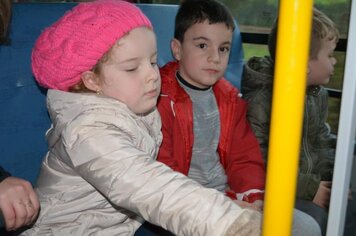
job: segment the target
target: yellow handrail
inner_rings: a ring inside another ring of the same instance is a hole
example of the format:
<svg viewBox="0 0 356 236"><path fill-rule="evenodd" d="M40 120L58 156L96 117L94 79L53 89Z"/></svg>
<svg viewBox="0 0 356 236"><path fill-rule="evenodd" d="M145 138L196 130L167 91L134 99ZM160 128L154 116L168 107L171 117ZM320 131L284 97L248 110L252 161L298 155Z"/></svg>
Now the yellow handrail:
<svg viewBox="0 0 356 236"><path fill-rule="evenodd" d="M279 11L276 58L271 121L269 150L265 203L263 222L263 236L282 236L291 235L292 218L295 199L296 185L302 125L304 99L306 86L307 64L309 48L311 26L312 6L312 0L280 0Z"/></svg>

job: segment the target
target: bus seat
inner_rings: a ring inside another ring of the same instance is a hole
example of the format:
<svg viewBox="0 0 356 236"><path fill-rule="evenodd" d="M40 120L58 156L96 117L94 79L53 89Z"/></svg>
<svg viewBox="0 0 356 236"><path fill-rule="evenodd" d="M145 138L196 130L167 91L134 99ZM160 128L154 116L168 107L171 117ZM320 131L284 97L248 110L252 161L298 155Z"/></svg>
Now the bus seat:
<svg viewBox="0 0 356 236"><path fill-rule="evenodd" d="M0 165L15 176L26 179L34 183L39 172L40 164L47 150L47 143L45 139L45 132L50 127L50 123L45 102L45 97L46 91L38 87L32 75L31 66L31 51L34 43L42 29L56 21L64 12L72 8L74 4L17 3L13 5L11 26L10 31L10 45L0 45L0 109L1 113L0 120Z"/></svg>
<svg viewBox="0 0 356 236"><path fill-rule="evenodd" d="M0 120L0 165L15 176L26 179L34 184L40 169L40 163L47 150L47 143L45 139L45 132L51 126L47 111L45 101L46 90L39 87L32 76L30 55L34 43L42 30L54 22L67 11L71 9L77 3L14 3L13 8L13 13L10 32L10 45L0 45L0 109L1 113ZM174 26L174 19L178 6L174 5L144 4L137 4L152 21L158 42L158 63L160 67L172 59L170 48L170 41L173 36ZM232 51L226 76L235 86L240 87L240 83L243 63L243 56L240 32L237 26L235 31Z"/></svg>

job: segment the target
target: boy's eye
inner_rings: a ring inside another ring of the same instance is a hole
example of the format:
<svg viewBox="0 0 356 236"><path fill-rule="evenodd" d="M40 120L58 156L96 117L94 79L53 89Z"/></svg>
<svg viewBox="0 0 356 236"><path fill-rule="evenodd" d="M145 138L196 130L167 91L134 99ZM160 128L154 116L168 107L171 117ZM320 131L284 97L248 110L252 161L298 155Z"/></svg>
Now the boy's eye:
<svg viewBox="0 0 356 236"><path fill-rule="evenodd" d="M218 49L220 50L220 52L226 53L230 51L230 48L228 47L222 47Z"/></svg>
<svg viewBox="0 0 356 236"><path fill-rule="evenodd" d="M198 47L202 49L207 48L207 45L203 43L199 44L198 43Z"/></svg>

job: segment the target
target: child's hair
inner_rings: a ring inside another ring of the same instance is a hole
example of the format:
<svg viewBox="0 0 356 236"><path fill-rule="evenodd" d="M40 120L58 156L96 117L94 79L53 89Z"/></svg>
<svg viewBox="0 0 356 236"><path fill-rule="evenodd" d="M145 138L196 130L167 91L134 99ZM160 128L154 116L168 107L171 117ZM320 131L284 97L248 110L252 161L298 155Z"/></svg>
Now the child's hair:
<svg viewBox="0 0 356 236"><path fill-rule="evenodd" d="M315 8L313 8L312 27L311 37L311 41L309 53L310 58L315 59L320 49L321 43L322 40L327 37L328 40L334 40L337 42L339 38L339 32L334 22L322 12ZM277 28L278 20L276 20L272 28L269 36L268 45L269 52L272 59L275 59L275 55L277 36Z"/></svg>
<svg viewBox="0 0 356 236"><path fill-rule="evenodd" d="M82 80L80 80L77 84L73 84L75 85L69 87L68 90L69 92L78 93L91 93L96 92L87 88ZM95 73L97 75L99 75L101 72L102 65L110 59L110 54L112 50L113 46L108 52L106 52L92 69L91 71Z"/></svg>
<svg viewBox="0 0 356 236"><path fill-rule="evenodd" d="M230 12L224 4L220 2L213 0L186 0L182 2L175 19L175 28L174 37L183 43L185 32L193 25L197 23L201 23L208 19L209 24L225 23L227 27L233 31L235 28L234 19Z"/></svg>
<svg viewBox="0 0 356 236"><path fill-rule="evenodd" d="M106 56L114 44L125 35L133 29L141 27L153 28L149 20L138 7L131 3L119 0L97 0L99 1L81 3L68 12L55 23L43 31L36 42L32 52L32 70L37 81L42 87L66 91L73 91L77 90L86 92L84 88L81 84L81 74L86 71L94 71L97 66Z"/></svg>
<svg viewBox="0 0 356 236"><path fill-rule="evenodd" d="M12 0L0 0L0 45L9 43L8 35L9 31L9 27L11 18L11 14Z"/></svg>

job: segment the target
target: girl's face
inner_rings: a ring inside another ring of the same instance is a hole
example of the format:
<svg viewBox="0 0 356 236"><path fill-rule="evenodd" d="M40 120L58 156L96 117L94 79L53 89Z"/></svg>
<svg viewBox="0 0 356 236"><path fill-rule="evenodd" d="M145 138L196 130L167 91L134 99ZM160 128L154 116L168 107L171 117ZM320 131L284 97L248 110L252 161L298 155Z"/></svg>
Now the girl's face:
<svg viewBox="0 0 356 236"><path fill-rule="evenodd" d="M149 28L141 27L131 31L114 45L110 52L108 61L103 63L100 70L99 79L99 86L98 90L104 95L114 98L126 104L130 110L137 114L144 114L149 112L155 108L160 91L161 80L158 66L157 65L157 51L155 34Z"/></svg>
<svg viewBox="0 0 356 236"><path fill-rule="evenodd" d="M316 58L311 58L309 61L309 67L308 82L307 80L308 85L324 85L328 83L330 79L334 72L334 67L337 61L334 56L334 52L336 45L336 40L330 40L326 36L321 42L321 46Z"/></svg>

